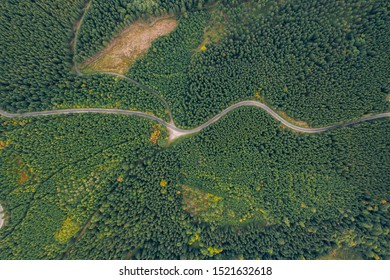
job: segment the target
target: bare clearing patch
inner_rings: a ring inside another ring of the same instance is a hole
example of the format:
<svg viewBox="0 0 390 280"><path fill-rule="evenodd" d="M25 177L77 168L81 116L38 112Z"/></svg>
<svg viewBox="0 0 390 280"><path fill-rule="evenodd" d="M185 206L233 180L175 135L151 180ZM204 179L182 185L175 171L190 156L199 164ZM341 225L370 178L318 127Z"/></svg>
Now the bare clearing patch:
<svg viewBox="0 0 390 280"><path fill-rule="evenodd" d="M136 59L145 54L150 47L153 41L160 37L168 34L174 30L177 26L176 18L162 17L160 18L155 18L150 24L142 20L139 20L133 23L128 27L103 50L93 57L84 62L80 67L81 69L89 71L112 72L123 74L127 72L130 67L136 60Z"/></svg>
<svg viewBox="0 0 390 280"><path fill-rule="evenodd" d="M201 190L196 188L183 185L182 188L182 204L183 210L189 213L192 217L197 218L201 221L205 221L207 222L220 220L223 210L223 203L221 203L222 197L217 196L213 194L205 192Z"/></svg>
<svg viewBox="0 0 390 280"><path fill-rule="evenodd" d="M169 140L168 138L169 143L170 143L184 135L186 135L189 133L185 132L180 132L173 129L169 127L167 127L167 129L169 133Z"/></svg>

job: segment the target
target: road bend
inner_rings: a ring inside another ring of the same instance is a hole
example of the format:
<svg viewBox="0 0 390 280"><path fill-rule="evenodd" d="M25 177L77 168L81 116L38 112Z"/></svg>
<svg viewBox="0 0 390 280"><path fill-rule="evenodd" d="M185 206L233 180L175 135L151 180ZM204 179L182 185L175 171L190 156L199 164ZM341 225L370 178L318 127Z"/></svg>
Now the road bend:
<svg viewBox="0 0 390 280"><path fill-rule="evenodd" d="M261 108L275 119L292 130L304 133L319 133L339 128L353 125L359 123L382 118L390 117L390 112L389 112L366 116L358 119L345 122L324 127L306 128L295 125L287 121L272 109L265 104L258 101L242 101L232 105L197 127L190 129L185 129L177 127L173 122L169 123L158 117L144 112L138 111L118 109L94 108L61 109L56 110L32 112L20 113L10 113L0 109L0 115L7 118L13 118L34 117L55 115L76 114L88 113L111 114L137 116L145 118L158 122L171 130L181 136L199 132L214 123L233 110L242 107L247 107L249 106Z"/></svg>

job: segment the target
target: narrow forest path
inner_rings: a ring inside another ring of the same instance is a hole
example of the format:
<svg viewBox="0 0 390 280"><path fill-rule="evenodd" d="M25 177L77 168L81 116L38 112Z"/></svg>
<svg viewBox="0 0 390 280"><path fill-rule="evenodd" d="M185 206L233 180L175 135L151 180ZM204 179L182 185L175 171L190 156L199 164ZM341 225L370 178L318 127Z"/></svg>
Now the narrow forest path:
<svg viewBox="0 0 390 280"><path fill-rule="evenodd" d="M76 24L76 27L74 31L74 37L71 44L71 48L73 53L73 63L75 71L77 74L78 75L83 75L78 66L78 64L75 60L75 56L77 48L77 44L79 32L80 29L87 13L87 12L91 6L93 0L89 0L91 1L87 2L83 10L83 13L80 19Z"/></svg>
<svg viewBox="0 0 390 280"><path fill-rule="evenodd" d="M99 72L102 74L110 75L114 76L119 77L128 81L129 81L140 88L144 90L157 97L164 105L167 112L169 116L170 122L171 123L174 125L174 121L169 104L167 102L161 95L159 92L146 86L143 84L133 79L122 74L117 73L113 72Z"/></svg>
<svg viewBox="0 0 390 280"><path fill-rule="evenodd" d="M3 219L4 215L2 206L0 203L0 230L2 227L4 222Z"/></svg>

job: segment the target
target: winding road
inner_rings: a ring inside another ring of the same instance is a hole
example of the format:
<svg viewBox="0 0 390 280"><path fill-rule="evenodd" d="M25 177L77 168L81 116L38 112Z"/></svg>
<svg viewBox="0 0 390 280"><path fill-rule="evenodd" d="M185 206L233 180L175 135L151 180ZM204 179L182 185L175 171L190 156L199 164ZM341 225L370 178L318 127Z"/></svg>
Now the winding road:
<svg viewBox="0 0 390 280"><path fill-rule="evenodd" d="M3 110L0 110L0 115L9 118L32 117L68 114L91 113L112 114L129 115L142 117L159 122L161 124L167 127L170 132L170 139L173 140L181 136L198 132L214 123L231 111L243 106L252 106L260 108L267 112L267 113L287 127L293 130L304 133L319 133L342 127L350 126L354 124L381 118L390 117L390 112L377 114L363 117L359 119L354 120L339 124L332 125L324 127L310 128L306 128L300 127L291 123L286 120L265 104L257 101L242 101L232 105L199 126L191 129L186 129L178 128L173 122L169 123L158 117L143 112L137 111L117 109L93 108L69 109L65 109L46 111L19 113L9 113Z"/></svg>
<svg viewBox="0 0 390 280"><path fill-rule="evenodd" d="M197 127L190 129L186 129L180 128L175 125L169 105L159 92L131 78L124 75L112 72L102 72L93 74L104 74L118 77L129 81L140 88L159 98L165 106L170 118L169 122L150 114L144 112L138 111L118 109L94 108L60 109L55 110L19 113L10 113L0 109L0 116L8 118L21 118L71 114L93 113L106 114L113 114L135 116L146 118L157 122L165 126L169 132L169 140L171 141L182 136L199 132L211 125L230 112L240 107L249 106L260 108L287 127L295 131L306 133L319 133L368 121L383 118L390 117L390 112L376 114L361 117L361 118L345 122L324 127L308 128L295 125L285 119L267 105L258 101L251 100L238 102L230 106ZM76 27L75 31L74 42L72 48L74 55L77 48L77 41L80 28L91 5L92 0L84 6L84 11ZM85 75L91 75L81 72L75 60L73 62L76 74L80 76ZM0 229L4 223L4 215L2 206L0 204Z"/></svg>
<svg viewBox="0 0 390 280"><path fill-rule="evenodd" d="M249 101L242 101L232 105L199 126L191 129L185 129L179 128L175 125L169 105L165 99L161 96L159 92L127 76L113 72L100 72L94 74L104 74L118 77L129 81L139 87L159 98L165 106L170 118L170 122L169 123L158 117L143 112L137 111L117 109L93 108L62 109L46 111L19 113L9 113L0 109L0 115L9 118L32 117L69 114L90 113L113 114L127 115L143 117L157 122L167 127L170 134L169 139L173 140L181 136L198 132L214 123L231 111L244 106L252 106L261 108L277 120L287 127L293 130L304 133L318 133L367 121L381 118L390 117L390 112L383 113L367 116L354 120L339 124L336 124L325 127L309 128L300 127L289 122L282 117L272 109L265 104L257 101L247 100ZM77 41L80 29L87 13L92 4L92 0L87 2L82 15L76 27L74 35L74 43L72 47L72 50L75 55L77 48ZM94 75L84 73L80 70L76 61L73 61L76 73L78 76L86 75Z"/></svg>

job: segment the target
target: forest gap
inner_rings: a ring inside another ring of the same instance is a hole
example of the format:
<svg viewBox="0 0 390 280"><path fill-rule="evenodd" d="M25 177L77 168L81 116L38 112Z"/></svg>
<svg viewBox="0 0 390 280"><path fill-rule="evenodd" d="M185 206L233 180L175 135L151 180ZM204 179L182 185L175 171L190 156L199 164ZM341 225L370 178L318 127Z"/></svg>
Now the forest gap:
<svg viewBox="0 0 390 280"><path fill-rule="evenodd" d="M91 58L82 63L80 68L84 71L89 72L113 72L123 74L127 72L129 68L138 58L146 53L151 46L152 42L160 37L168 34L176 28L177 22L175 18L167 16L163 17L155 18L150 19L151 23L149 23L143 20L138 20L130 25L120 33L120 35L111 41L107 47Z"/></svg>

